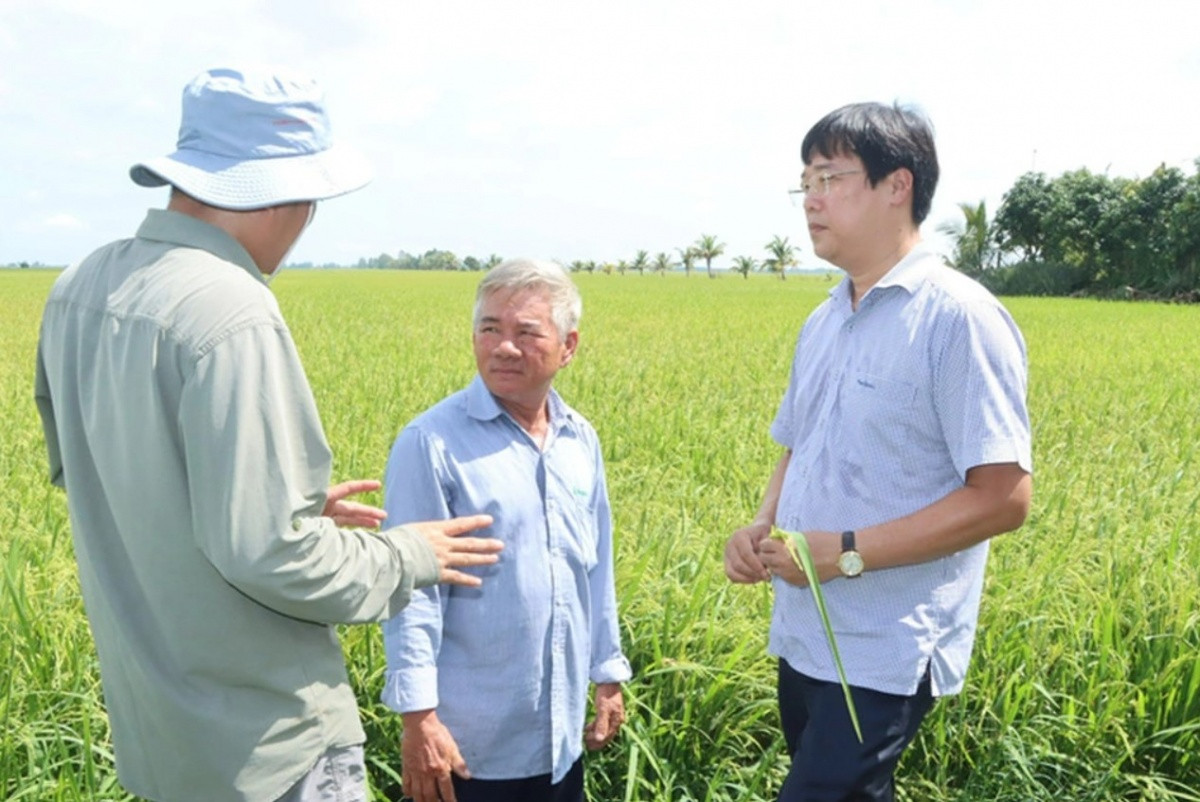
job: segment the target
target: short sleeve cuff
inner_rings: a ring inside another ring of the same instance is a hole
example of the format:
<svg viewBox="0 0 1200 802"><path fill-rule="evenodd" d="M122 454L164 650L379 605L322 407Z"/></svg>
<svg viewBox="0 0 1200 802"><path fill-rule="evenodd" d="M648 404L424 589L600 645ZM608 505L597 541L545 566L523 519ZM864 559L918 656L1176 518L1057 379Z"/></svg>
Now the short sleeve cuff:
<svg viewBox="0 0 1200 802"><path fill-rule="evenodd" d="M395 712L404 713L434 709L439 705L437 685L437 669L433 666L387 671L385 686L380 698L383 704Z"/></svg>
<svg viewBox="0 0 1200 802"><path fill-rule="evenodd" d="M956 456L956 467L965 482L966 473L972 468L984 465L1014 463L1027 473L1032 474L1033 470L1031 450L1029 442L1014 438L991 438L977 442L974 447Z"/></svg>
<svg viewBox="0 0 1200 802"><path fill-rule="evenodd" d="M600 684L625 682L632 678L632 671L629 663L623 655L619 655L592 667L590 674L590 679L593 683Z"/></svg>

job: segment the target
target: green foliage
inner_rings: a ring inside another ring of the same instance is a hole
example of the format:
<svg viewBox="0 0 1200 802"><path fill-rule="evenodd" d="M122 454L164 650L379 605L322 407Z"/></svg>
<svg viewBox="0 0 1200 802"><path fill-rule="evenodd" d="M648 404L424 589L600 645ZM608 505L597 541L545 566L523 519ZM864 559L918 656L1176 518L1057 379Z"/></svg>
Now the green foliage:
<svg viewBox="0 0 1200 802"><path fill-rule="evenodd" d="M1194 393L1200 379L1200 307L1021 298L1007 301L1029 344L1036 470L1033 509L1023 530L995 539L983 597L979 636L963 695L939 701L899 768L900 798L925 802L1027 802L1031 800L1196 800L1200 781L1200 471L1200 426ZM636 674L627 691L630 720L612 747L587 759L592 800L755 802L773 800L788 767L774 705L774 662L765 652L770 590L725 581L720 558L727 535L752 518L780 451L766 433L782 393L798 327L829 289L823 278L718 282L608 280L585 271L576 275L586 306L579 357L559 376L558 387L597 427L604 446L616 525L617 585L624 642ZM48 485L31 384L38 318L54 273L15 270L0 274L6 321L0 335L0 629L0 798L24 800L127 800L116 784L95 656L80 600L64 497ZM405 421L471 379L470 314L477 274L378 271L285 272L272 286L293 329L335 456L335 478L381 477L391 442ZM368 733L367 759L376 800L384 799L398 779L400 720L377 703L385 672L378 627L343 627L343 642Z"/></svg>
<svg viewBox="0 0 1200 802"><path fill-rule="evenodd" d="M764 246L770 256L763 261L763 268L771 272L778 273L781 280L786 279L786 272L788 268L797 264L797 260L795 256L795 247L791 245L788 238L776 235Z"/></svg>
<svg viewBox="0 0 1200 802"><path fill-rule="evenodd" d="M976 205L965 203L958 204L964 219L955 223L949 223L939 226L939 232L948 236L954 241L954 253L947 263L967 275L977 278L981 277L985 270L995 266L999 253L994 244L992 229L987 218L986 202L981 201Z"/></svg>
<svg viewBox="0 0 1200 802"><path fill-rule="evenodd" d="M697 258L704 259L706 264L706 268L709 278L715 277L712 267L712 260L723 253L725 248L725 244L719 242L714 235L702 234L693 245L692 248Z"/></svg>
<svg viewBox="0 0 1200 802"><path fill-rule="evenodd" d="M744 278L748 279L749 275L757 266L757 262L752 257L746 256L737 256L733 261L733 271L741 274Z"/></svg>
<svg viewBox="0 0 1200 802"><path fill-rule="evenodd" d="M1153 297L1200 300L1200 174L1186 176L1181 170L1161 166L1144 179L1115 178L1081 169L1050 179L1039 173L1024 174L1004 197L990 233L1005 254L1026 265L1007 276L986 281L991 286L1026 287L1071 287L1069 291L1130 298ZM965 263L971 273L971 253L980 235L982 222L970 220L967 206L968 224L957 232L955 263ZM1055 274L1042 282L1027 274L1039 263Z"/></svg>

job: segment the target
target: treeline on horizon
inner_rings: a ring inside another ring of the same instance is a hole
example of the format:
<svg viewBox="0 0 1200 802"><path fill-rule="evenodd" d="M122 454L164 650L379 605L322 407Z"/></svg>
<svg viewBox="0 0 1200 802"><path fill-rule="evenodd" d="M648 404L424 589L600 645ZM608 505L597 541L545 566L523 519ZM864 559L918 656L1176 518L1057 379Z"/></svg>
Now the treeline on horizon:
<svg viewBox="0 0 1200 802"><path fill-rule="evenodd" d="M1200 302L1200 161L1190 176L1180 169L1163 165L1144 178L1131 179L1078 169L1050 179L1042 172L1027 172L1005 193L993 219L989 217L985 202L959 204L963 219L939 225L938 232L948 237L952 250L945 263L975 278L999 295L1079 296ZM714 270L714 262L727 248L715 235L702 234L691 244L653 255L642 249L629 258L608 261L578 260L562 262L573 272L613 274L683 271L689 275L702 267L710 278L723 271L747 276L757 269L786 278L789 269L798 266L797 247L778 235L764 245L761 259L749 254L733 257L727 267ZM368 269L483 271L502 261L499 255L459 257L449 250L431 249L420 255L404 252L360 258L352 267ZM294 268L342 268L348 265L300 263L288 265ZM43 267L25 262L10 267Z"/></svg>
<svg viewBox="0 0 1200 802"><path fill-rule="evenodd" d="M1000 295L1079 296L1200 302L1200 161L1196 161L1197 171L1190 176L1180 169L1163 165L1145 178L1131 179L1078 169L1050 179L1042 172L1027 172L1006 192L993 220L989 218L985 202L959 204L964 219L940 225L937 230L948 237L953 248L945 263L975 278ZM702 235L693 244L651 257L642 249L630 260L566 262L572 272L660 273L681 268L689 274L702 261L710 278L714 273L712 261L726 249L713 235ZM451 251L431 250L420 256L404 253L359 259L358 268L436 270L484 270L501 261L499 256L457 258ZM795 247L778 235L764 245L766 257L736 256L727 270L746 276L753 270L766 270L785 278L788 268L796 266Z"/></svg>
<svg viewBox="0 0 1200 802"><path fill-rule="evenodd" d="M985 204L960 204L963 220L938 226L940 232L950 237L954 247L946 263L978 279L999 295L1026 295L1083 296L1200 302L1200 162L1197 158L1193 175L1165 164L1141 180L1115 177L1079 169L1050 179L1042 172L1024 173L1003 197L994 219L989 221Z"/></svg>

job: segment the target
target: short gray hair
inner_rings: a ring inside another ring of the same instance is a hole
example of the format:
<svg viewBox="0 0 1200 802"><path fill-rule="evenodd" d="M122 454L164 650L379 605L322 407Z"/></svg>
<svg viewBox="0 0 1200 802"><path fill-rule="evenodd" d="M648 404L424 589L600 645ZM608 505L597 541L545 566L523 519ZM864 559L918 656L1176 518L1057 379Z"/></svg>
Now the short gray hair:
<svg viewBox="0 0 1200 802"><path fill-rule="evenodd" d="M549 297L552 317L561 339L565 340L568 333L577 328L582 314L582 299L577 288L561 265L551 260L514 259L503 262L489 270L478 286L473 315L473 328L478 328L482 307L486 298L499 291L519 291L533 289L543 289Z"/></svg>

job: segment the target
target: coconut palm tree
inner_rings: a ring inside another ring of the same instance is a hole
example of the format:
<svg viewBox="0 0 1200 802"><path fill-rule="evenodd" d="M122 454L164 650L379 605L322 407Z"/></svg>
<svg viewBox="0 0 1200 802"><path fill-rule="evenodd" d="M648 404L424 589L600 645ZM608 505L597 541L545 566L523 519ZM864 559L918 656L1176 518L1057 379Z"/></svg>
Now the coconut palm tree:
<svg viewBox="0 0 1200 802"><path fill-rule="evenodd" d="M995 266L999 252L988 221L985 201L981 200L978 204L960 203L959 207L963 215L963 221L947 221L937 226L937 231L952 240L954 249L952 257L943 259L947 264L972 277L979 277L985 269Z"/></svg>
<svg viewBox="0 0 1200 802"><path fill-rule="evenodd" d="M695 261L698 257L697 252L691 247L686 248L681 248L677 249L680 256L680 264L684 267L686 276L690 278Z"/></svg>
<svg viewBox="0 0 1200 802"><path fill-rule="evenodd" d="M748 273L756 269L757 263L754 258L747 256L739 256L734 258L733 263L733 267L734 271L740 273L744 279L748 279Z"/></svg>
<svg viewBox="0 0 1200 802"><path fill-rule="evenodd" d="M724 252L725 244L718 242L715 236L706 234L702 234L693 246L697 257L705 259L706 267L709 278L715 278L712 268L712 260Z"/></svg>
<svg viewBox="0 0 1200 802"><path fill-rule="evenodd" d="M790 244L788 238L775 235L772 240L764 246L771 255L763 261L763 268L772 272L778 272L781 280L785 280L787 267L796 265L797 261L794 254L795 247Z"/></svg>
<svg viewBox="0 0 1200 802"><path fill-rule="evenodd" d="M666 272L671 269L672 265L669 254L660 251L656 256L651 268L661 276L665 276Z"/></svg>
<svg viewBox="0 0 1200 802"><path fill-rule="evenodd" d="M631 268L636 270L640 275L644 275L645 268L649 265L648 252L644 250L639 250L630 266Z"/></svg>

